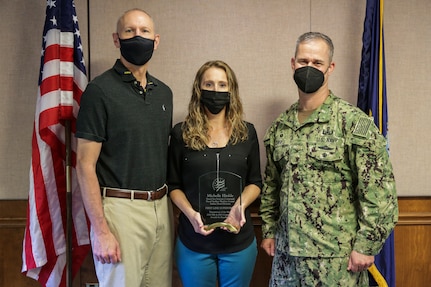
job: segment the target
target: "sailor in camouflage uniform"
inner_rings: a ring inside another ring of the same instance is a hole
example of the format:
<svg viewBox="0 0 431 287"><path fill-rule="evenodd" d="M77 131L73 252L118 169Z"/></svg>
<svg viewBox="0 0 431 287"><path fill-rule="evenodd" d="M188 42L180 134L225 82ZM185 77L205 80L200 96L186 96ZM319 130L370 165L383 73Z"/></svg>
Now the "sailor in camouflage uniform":
<svg viewBox="0 0 431 287"><path fill-rule="evenodd" d="M374 257L380 250L398 220L398 208L394 177L386 146L386 140L379 132L372 119L359 109L334 95L328 88L328 78L336 65L332 62L333 46L330 38L321 33L309 32L299 37L294 57L291 62L295 81L298 85L299 101L275 120L268 130L263 141L268 155L260 211L263 222L262 230L264 239L261 246L269 255L274 256L270 286L326 286L331 287L368 286L367 268L374 262Z"/></svg>

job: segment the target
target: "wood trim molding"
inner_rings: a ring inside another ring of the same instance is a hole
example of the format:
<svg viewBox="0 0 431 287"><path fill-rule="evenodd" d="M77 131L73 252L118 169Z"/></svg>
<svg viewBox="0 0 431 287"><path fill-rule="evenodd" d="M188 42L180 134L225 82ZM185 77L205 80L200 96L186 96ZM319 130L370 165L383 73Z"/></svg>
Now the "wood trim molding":
<svg viewBox="0 0 431 287"><path fill-rule="evenodd" d="M399 220L397 225L431 225L431 212L400 212L399 216ZM26 218L0 218L0 228L18 228L25 227L26 223ZM256 212L251 214L254 225L260 225L260 217Z"/></svg>
<svg viewBox="0 0 431 287"><path fill-rule="evenodd" d="M0 228L25 228L26 224L26 218L0 218Z"/></svg>
<svg viewBox="0 0 431 287"><path fill-rule="evenodd" d="M26 211L27 213L27 200L0 200L0 229L9 228L25 228L26 224L27 216Z"/></svg>
<svg viewBox="0 0 431 287"><path fill-rule="evenodd" d="M431 225L431 212L400 212L399 215L399 220L397 224L398 225Z"/></svg>

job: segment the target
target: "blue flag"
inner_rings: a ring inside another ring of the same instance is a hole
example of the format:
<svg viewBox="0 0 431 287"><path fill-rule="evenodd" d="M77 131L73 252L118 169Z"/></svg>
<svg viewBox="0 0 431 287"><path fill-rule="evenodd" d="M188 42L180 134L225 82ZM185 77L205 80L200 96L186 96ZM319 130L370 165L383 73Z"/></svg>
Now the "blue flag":
<svg viewBox="0 0 431 287"><path fill-rule="evenodd" d="M366 14L364 22L362 56L359 79L358 100L358 107L374 118L374 122L382 134L387 138L388 124L385 66L384 45L383 20L383 4L384 0L367 0L366 9ZM394 243L393 231L384 245L382 250L375 258L375 264L377 268L386 280L389 287L395 287L395 266ZM378 286L371 276L370 275L370 286Z"/></svg>

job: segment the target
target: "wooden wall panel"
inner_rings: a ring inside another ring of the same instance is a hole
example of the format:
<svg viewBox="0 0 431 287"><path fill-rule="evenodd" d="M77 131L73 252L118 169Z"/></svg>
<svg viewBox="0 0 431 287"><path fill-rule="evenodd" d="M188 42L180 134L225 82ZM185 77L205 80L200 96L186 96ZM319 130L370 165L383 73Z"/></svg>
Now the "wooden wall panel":
<svg viewBox="0 0 431 287"><path fill-rule="evenodd" d="M400 211L400 219L395 231L395 246L397 287L421 287L428 286L431 281L431 197L400 197L399 201ZM25 227L26 209L26 200L0 200L0 287L33 287L40 286L38 282L28 278L21 274L21 265L22 241ZM251 287L259 287L266 286L269 279L271 266L271 258L260 249L258 256ZM85 287L85 283L97 281L91 256L90 254L84 262L80 271L73 282L73 287ZM253 213L253 221L259 246L261 241L260 228L260 220L257 214L257 203ZM181 287L176 273L174 273L174 287Z"/></svg>
<svg viewBox="0 0 431 287"><path fill-rule="evenodd" d="M22 261L21 257L22 251L22 242L24 234L26 219L26 200L14 201L2 200L0 203L0 286L9 287L27 287L40 286L39 283L21 274Z"/></svg>
<svg viewBox="0 0 431 287"><path fill-rule="evenodd" d="M399 207L400 211L399 222L396 227L394 236L395 240L396 272L396 276L397 287L418 287L431 286L431 198L415 197L399 198Z"/></svg>

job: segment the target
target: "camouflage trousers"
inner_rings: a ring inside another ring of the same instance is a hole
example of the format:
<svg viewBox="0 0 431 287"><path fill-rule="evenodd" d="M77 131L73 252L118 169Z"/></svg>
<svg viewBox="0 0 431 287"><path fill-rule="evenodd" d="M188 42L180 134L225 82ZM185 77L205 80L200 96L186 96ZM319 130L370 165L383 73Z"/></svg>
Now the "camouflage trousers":
<svg viewBox="0 0 431 287"><path fill-rule="evenodd" d="M269 286L272 287L358 287L369 287L368 272L366 271L354 273L347 270L348 262L348 257L333 257L329 258L309 257L298 257L289 255L286 251L288 248L288 241L286 229L282 228L277 232L276 239L276 250L272 265L272 272Z"/></svg>

